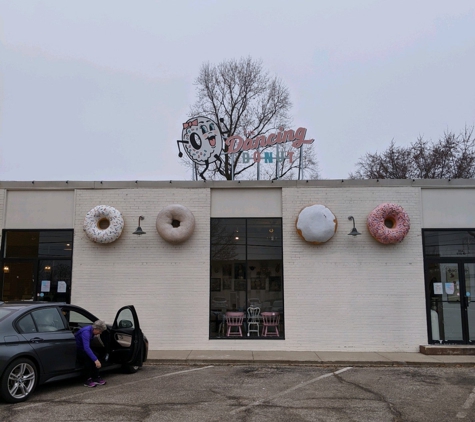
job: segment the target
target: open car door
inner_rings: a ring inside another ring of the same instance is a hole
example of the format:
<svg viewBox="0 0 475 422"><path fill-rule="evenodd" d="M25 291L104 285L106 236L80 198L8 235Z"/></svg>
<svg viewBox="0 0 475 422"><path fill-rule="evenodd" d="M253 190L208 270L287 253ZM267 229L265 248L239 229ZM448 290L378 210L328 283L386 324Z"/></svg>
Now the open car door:
<svg viewBox="0 0 475 422"><path fill-rule="evenodd" d="M110 362L131 366L142 366L144 341L142 332L140 328L139 321L134 306L130 305L124 307L119 310L115 318L111 331Z"/></svg>

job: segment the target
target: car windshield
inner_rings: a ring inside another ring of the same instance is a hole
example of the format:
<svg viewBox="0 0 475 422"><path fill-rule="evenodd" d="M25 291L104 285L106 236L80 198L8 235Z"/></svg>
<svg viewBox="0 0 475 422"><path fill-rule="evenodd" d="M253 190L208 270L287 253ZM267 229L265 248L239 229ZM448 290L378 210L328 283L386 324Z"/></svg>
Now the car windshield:
<svg viewBox="0 0 475 422"><path fill-rule="evenodd" d="M8 309L0 309L0 321L1 321L13 312L12 310Z"/></svg>

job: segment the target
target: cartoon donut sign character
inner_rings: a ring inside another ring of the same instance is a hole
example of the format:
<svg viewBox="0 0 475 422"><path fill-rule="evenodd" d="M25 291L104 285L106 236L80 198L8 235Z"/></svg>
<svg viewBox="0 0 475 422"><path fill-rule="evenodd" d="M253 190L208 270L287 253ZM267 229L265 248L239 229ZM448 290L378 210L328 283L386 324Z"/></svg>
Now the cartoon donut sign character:
<svg viewBox="0 0 475 422"><path fill-rule="evenodd" d="M220 156L223 146L223 141L219 126L212 120L206 117L198 116L200 117L194 117L183 123L182 140L177 141L179 152L179 157L183 156L180 147L180 143L183 144L185 151L191 160L198 165L205 166L202 172L200 172L200 177L205 180L204 174L211 163L218 162L217 165L220 166L222 162Z"/></svg>

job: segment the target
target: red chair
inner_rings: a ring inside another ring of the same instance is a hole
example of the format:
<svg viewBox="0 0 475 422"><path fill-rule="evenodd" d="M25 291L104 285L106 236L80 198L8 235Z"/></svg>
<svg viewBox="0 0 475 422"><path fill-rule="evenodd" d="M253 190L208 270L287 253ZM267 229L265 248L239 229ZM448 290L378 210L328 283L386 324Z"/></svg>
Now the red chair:
<svg viewBox="0 0 475 422"><path fill-rule="evenodd" d="M227 337L236 336L242 337L242 331L241 327L243 323L244 316L244 312L226 312L225 316L227 327L227 331L226 335ZM233 327L237 327L237 330L232 331Z"/></svg>
<svg viewBox="0 0 475 422"><path fill-rule="evenodd" d="M280 320L280 313L276 312L262 312L261 315L263 319L263 326L262 337L271 336L279 337L278 324L279 326ZM273 327L273 330L268 330L269 327Z"/></svg>

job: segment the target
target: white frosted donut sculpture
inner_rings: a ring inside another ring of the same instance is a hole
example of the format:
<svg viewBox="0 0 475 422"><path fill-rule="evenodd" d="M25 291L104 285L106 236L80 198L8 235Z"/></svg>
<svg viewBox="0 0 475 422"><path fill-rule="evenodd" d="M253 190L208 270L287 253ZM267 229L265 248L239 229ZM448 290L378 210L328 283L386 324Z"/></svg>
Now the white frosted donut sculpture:
<svg viewBox="0 0 475 422"><path fill-rule="evenodd" d="M371 235L379 242L385 244L393 244L401 242L407 235L410 229L410 220L408 215L402 207L396 204L390 203L383 203L374 209L369 215L367 219L367 225Z"/></svg>
<svg viewBox="0 0 475 422"><path fill-rule="evenodd" d="M98 205L92 209L87 213L83 224L83 228L88 238L92 241L98 243L109 243L113 242L119 238L124 227L124 221L121 213L116 209L110 206L104 205Z"/></svg>
<svg viewBox="0 0 475 422"><path fill-rule="evenodd" d="M321 244L331 239L335 233L337 228L337 220L334 214L326 207L322 205L317 204L315 205L308 206L301 210L296 222L296 228L299 235L307 242L315 244Z"/></svg>
<svg viewBox="0 0 475 422"><path fill-rule="evenodd" d="M187 208L181 205L175 204L174 205L170 205L162 209L157 215L156 226L157 231L164 240L170 243L176 244L181 243L190 238L194 231L195 225L195 219L193 213Z"/></svg>

